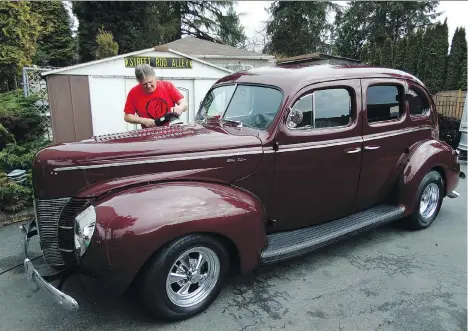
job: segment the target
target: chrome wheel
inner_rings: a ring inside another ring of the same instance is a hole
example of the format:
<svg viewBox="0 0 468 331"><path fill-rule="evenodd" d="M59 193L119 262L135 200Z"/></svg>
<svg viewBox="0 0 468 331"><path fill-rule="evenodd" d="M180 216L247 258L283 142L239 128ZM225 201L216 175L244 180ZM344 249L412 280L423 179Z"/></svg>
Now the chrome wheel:
<svg viewBox="0 0 468 331"><path fill-rule="evenodd" d="M427 219L431 218L436 211L438 205L440 192L439 187L436 183L430 183L424 190L421 197L420 206L420 214L422 218Z"/></svg>
<svg viewBox="0 0 468 331"><path fill-rule="evenodd" d="M207 298L214 288L218 280L220 272L220 262L218 257L214 251L206 247L197 247L188 250L178 257L176 261L172 266L166 280L166 291L169 298L172 303L180 307L190 307L198 304Z"/></svg>

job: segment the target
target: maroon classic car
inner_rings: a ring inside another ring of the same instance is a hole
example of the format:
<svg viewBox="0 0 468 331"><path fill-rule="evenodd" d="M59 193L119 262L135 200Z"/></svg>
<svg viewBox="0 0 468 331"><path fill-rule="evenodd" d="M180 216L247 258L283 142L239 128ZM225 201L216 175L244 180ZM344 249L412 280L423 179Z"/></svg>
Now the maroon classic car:
<svg viewBox="0 0 468 331"><path fill-rule="evenodd" d="M257 266L296 257L360 232L395 221L414 229L425 229L435 221L445 197L455 198L459 195L455 190L461 174L457 153L439 138L435 105L425 86L415 76L399 71L379 68L324 65L301 68L260 68L233 74L219 80L206 95L192 124L180 124L95 137L82 141L51 146L38 153L33 164L33 175L36 217L24 231L25 266L27 277L64 307L71 310L79 309L76 300L61 291L64 277L76 271L93 278L114 293L120 295L129 288L137 290L150 315L175 320L189 317L204 310L215 300L229 272L247 273ZM38 234L45 261L57 270L55 274L41 276L27 257L29 238ZM60 279L57 288L50 283Z"/></svg>

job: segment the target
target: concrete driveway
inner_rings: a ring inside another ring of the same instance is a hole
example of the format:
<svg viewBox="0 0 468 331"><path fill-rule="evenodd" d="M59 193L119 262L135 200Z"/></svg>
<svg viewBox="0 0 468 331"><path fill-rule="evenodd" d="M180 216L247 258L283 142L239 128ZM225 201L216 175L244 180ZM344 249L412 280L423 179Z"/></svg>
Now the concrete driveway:
<svg viewBox="0 0 468 331"><path fill-rule="evenodd" d="M54 306L42 290L34 294L24 278L22 266L5 271L22 262L18 224L0 228L0 274L0 315L0 330L87 330L204 330L292 330L349 331L353 330L438 331L467 331L467 180L461 180L458 189L461 195L458 199L446 199L436 222L428 230L412 232L389 226L359 236L286 263L259 269L247 276L231 279L215 302L205 313L186 321L170 324L163 324L149 319L130 295L117 299L102 296L98 288L92 283L83 281L78 277L73 278L63 287L79 301L81 309L73 314ZM34 262L40 264L40 258Z"/></svg>

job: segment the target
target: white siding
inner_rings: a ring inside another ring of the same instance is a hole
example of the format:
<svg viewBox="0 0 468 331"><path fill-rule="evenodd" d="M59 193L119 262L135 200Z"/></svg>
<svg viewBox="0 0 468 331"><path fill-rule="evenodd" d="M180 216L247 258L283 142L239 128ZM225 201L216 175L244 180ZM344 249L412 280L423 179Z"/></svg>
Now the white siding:
<svg viewBox="0 0 468 331"><path fill-rule="evenodd" d="M130 129L127 125L123 118L124 115L123 110L126 98L125 79L99 78L89 77L90 91L91 109L93 128L93 134L96 135L128 131Z"/></svg>

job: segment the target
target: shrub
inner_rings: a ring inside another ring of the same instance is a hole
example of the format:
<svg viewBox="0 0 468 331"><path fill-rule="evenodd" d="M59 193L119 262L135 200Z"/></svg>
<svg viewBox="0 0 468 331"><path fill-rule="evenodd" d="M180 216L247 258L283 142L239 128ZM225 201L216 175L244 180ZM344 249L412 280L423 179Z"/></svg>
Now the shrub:
<svg viewBox="0 0 468 331"><path fill-rule="evenodd" d="M15 141L14 137L0 122L0 150L4 148L7 144L16 142Z"/></svg>
<svg viewBox="0 0 468 331"><path fill-rule="evenodd" d="M29 187L18 184L12 180L8 178L6 173L0 173L0 210L11 212L15 212L20 210L27 206L32 204L32 191Z"/></svg>
<svg viewBox="0 0 468 331"><path fill-rule="evenodd" d="M17 168L26 170L30 170L32 166L32 162L37 152L44 147L49 143L47 140L43 139L26 143L21 145L17 144L10 144L6 145L4 149L0 150L0 169L6 172L9 172Z"/></svg>
<svg viewBox="0 0 468 331"><path fill-rule="evenodd" d="M46 129L45 122L42 115L37 111L35 109L35 104L39 98L37 97L24 97L20 90L0 95L0 122L6 130L12 134L15 138L16 142L21 143L31 141L36 139L44 134Z"/></svg>

